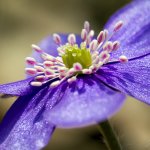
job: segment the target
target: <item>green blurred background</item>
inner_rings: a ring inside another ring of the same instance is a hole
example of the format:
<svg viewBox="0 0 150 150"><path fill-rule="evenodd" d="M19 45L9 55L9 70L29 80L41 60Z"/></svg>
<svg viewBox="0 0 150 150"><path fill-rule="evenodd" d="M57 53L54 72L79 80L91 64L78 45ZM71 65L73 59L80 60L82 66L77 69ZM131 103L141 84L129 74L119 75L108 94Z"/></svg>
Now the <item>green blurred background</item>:
<svg viewBox="0 0 150 150"><path fill-rule="evenodd" d="M0 83L12 82L24 78L24 66L25 68L24 58L30 55L31 51L30 45L33 43L37 43L44 37L55 32L71 32L80 33L81 28L83 24L84 20L90 21L93 28L97 33L101 30L105 23L112 14L118 9L122 7L131 0L54 0L56 1L48 0L0 0L0 71ZM118 137L123 145L124 150L150 150L150 121L149 117L150 111L149 106L131 98L128 98L122 109L116 115L111 118L111 123L118 133ZM85 127L87 128L73 129L56 129L49 144L44 150L104 150L107 149L103 143L102 138L98 132L96 126ZM0 118L2 118L8 109L15 99L16 98L9 98L7 99L0 99Z"/></svg>

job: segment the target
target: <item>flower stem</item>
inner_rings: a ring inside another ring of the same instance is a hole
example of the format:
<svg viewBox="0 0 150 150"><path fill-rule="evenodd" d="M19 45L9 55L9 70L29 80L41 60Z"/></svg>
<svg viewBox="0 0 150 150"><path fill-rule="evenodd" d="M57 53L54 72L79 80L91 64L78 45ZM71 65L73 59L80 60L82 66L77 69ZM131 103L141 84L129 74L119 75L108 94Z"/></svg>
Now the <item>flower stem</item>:
<svg viewBox="0 0 150 150"><path fill-rule="evenodd" d="M106 145L109 150L122 150L121 145L115 133L108 120L103 122L102 122L98 124L98 127L100 131L104 138L105 142Z"/></svg>

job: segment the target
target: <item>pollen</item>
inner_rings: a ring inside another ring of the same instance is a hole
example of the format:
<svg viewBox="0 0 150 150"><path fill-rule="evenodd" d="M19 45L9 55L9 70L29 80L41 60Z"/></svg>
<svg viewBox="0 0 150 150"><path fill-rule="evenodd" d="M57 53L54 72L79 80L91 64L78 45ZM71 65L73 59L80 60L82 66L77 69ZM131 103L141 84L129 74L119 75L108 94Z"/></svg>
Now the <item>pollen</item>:
<svg viewBox="0 0 150 150"><path fill-rule="evenodd" d="M27 57L26 60L27 65L32 67L30 67L25 69L26 73L32 76L35 76L33 81L31 82L31 86L41 86L44 84L50 82L48 81L52 81L50 85L51 88L59 85L65 80L69 83L75 82L77 80L77 76L83 74L90 74L94 73L98 70L105 64L111 62L112 59L110 54L119 49L120 45L120 41L111 41L112 36L121 29L123 25L122 21L117 22L114 26L113 30L111 32L105 29L105 30L99 32L98 36L94 36L94 30L90 29L90 25L88 21L85 21L83 29L81 31L81 37L82 41L81 43L77 43L76 36L72 33L68 35L68 39L66 43L62 45L62 40L60 35L55 33L53 35L53 39L55 43L58 47L57 49L58 53L58 56L56 57L44 52L40 47L34 44L32 46L33 50L41 55L43 62L37 62L34 58L30 57ZM117 61L121 63L125 63L128 62L128 58L124 55L121 55L118 59Z"/></svg>

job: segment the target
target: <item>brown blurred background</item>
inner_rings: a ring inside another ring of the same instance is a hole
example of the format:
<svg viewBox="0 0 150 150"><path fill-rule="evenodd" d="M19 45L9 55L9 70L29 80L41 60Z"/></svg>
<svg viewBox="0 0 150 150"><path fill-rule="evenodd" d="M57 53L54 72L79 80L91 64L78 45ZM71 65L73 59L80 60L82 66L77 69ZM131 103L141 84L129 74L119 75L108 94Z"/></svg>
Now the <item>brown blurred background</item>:
<svg viewBox="0 0 150 150"><path fill-rule="evenodd" d="M13 81L19 80L24 78L24 58L30 55L31 51L30 45L33 43L37 43L44 37L54 32L71 32L80 33L81 28L83 24L84 20L90 21L93 28L96 32L100 31L103 26L107 20L115 11L123 6L131 0L54 0L56 1L48 0L0 0L0 57L1 55L0 64L0 84ZM122 109L115 116L111 118L111 122L113 126L116 130L119 138L123 145L124 150L150 150L150 120L149 118L150 110L149 106L131 98L128 98ZM73 129L56 129L52 138L49 144L45 149L46 150L105 150L106 148L99 133L98 132L96 126L85 127L87 128ZM5 113L15 99L16 98L10 98L6 99L0 99L0 118L2 118Z"/></svg>

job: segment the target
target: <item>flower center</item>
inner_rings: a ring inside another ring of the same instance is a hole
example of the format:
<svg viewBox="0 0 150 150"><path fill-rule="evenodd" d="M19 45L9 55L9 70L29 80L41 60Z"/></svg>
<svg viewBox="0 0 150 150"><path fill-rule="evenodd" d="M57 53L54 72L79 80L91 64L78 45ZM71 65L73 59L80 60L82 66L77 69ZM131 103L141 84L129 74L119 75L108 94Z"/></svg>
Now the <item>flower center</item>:
<svg viewBox="0 0 150 150"><path fill-rule="evenodd" d="M91 74L96 72L102 65L107 63L113 61L110 54L119 49L120 43L117 41L110 41L113 35L122 27L123 23L122 21L117 22L115 25L113 30L110 35L109 35L107 30L104 30L99 33L97 37L94 37L94 31L90 29L90 25L87 21L84 23L84 27L81 32L81 36L82 42L80 43L76 43L76 38L75 34L69 34L68 37L68 42L64 44L62 44L62 42L61 37L57 34L53 34L53 39L54 41L57 45L58 56L56 57L44 52L41 48L36 45L32 45L33 50L40 54L43 60L43 62L37 62L34 58L30 57L26 57L26 63L32 67L25 69L27 74L35 76L34 81L30 82L32 86L40 86L52 80L56 79L56 81L52 82L49 87L53 87L57 86L65 80L69 83L74 82L77 78L78 74ZM117 61L123 62L123 63L128 61L127 57L123 55L121 55Z"/></svg>
<svg viewBox="0 0 150 150"><path fill-rule="evenodd" d="M78 45L73 45L73 46L69 44L67 45L65 45L65 54L64 54L61 56L63 61L63 62L67 68L72 68L75 63L80 63L82 67L83 68L85 69L90 67L92 64L92 60L90 52L86 47L81 46L81 48L78 47Z"/></svg>

